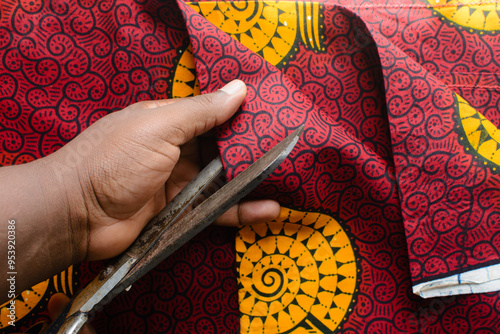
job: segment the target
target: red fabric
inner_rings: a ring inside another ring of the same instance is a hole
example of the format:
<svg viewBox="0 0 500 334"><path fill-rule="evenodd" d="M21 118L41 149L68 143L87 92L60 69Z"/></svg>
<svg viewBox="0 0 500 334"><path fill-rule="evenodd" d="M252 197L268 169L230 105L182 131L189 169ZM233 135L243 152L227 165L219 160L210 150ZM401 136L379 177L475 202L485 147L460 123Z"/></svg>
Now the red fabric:
<svg viewBox="0 0 500 334"><path fill-rule="evenodd" d="M500 227L498 223L499 193L497 189L500 179L493 168L475 160L458 138L465 135L458 120L458 100L450 89L375 29L367 32L362 21L347 10L330 6L324 6L327 53L317 54L300 50L309 56L290 60L283 73L259 60L256 64L254 53L242 51L242 47L229 43L228 36L219 30L202 26L195 15L188 22L202 90L210 91L238 76L250 85L250 96L243 107L244 112L222 130L219 141L227 172L230 177L247 166L300 124L306 124L303 139L282 170L260 188L259 195L277 197L282 204L304 209L314 209L332 213L357 226L355 235L365 242L376 242L385 238L383 231L390 222L399 221L400 206L403 215L410 254L412 277L416 283L499 262ZM415 58L431 57L436 64L445 63L439 71L454 74L446 60L437 57L452 51L447 48L435 57L425 50L424 55L416 54ZM403 31L408 37L426 33L408 23ZM469 63L470 59L466 56L453 64L459 67ZM482 70L499 71L496 65ZM213 36L217 36L218 44L213 44ZM479 69L470 66L472 74ZM377 256L377 252L370 252L368 256ZM385 98L382 83L386 86ZM390 27L397 31L398 25Z"/></svg>
<svg viewBox="0 0 500 334"><path fill-rule="evenodd" d="M337 218L351 236L360 263L359 289L340 330L345 333L386 333L415 332L436 333L497 332L500 328L500 299L498 293L423 300L411 294L412 281L421 282L466 268L498 262L497 174L491 164L475 163L460 141L461 129L456 117L457 101L450 88L460 94L498 126L498 35L461 29L442 19L422 2L387 4L381 2L341 3L342 8L329 3L322 7L326 51L314 52L299 42L297 55L276 68L225 35L185 5L181 4L195 56L202 92L213 91L236 76L245 80L250 91L240 114L219 130L220 148L229 177L236 174L301 123L307 124L303 138L289 159L255 194L280 200L283 205L324 212ZM29 161L47 155L59 148L100 117L138 100L171 97L173 71L188 38L180 11L174 2L138 1L45 1L19 2L4 0L1 4L0 39L0 165L10 165ZM164 332L181 333L238 332L238 307L232 230L210 229L107 306L93 321L98 332ZM77 286L89 280L97 270L82 263L74 277ZM36 308L45 310L47 297L56 291L53 281ZM46 316L35 312L24 320L23 329ZM444 221L429 220L443 208L447 209Z"/></svg>
<svg viewBox="0 0 500 334"><path fill-rule="evenodd" d="M377 42L385 80L388 117L391 128L392 146L411 263L412 278L415 284L491 264L498 264L500 257L499 176L495 165L473 152L467 142L466 135L459 119L458 101L454 91L464 98L498 127L499 123L498 101L500 96L495 80L491 81L500 70L499 37L453 26L423 8L418 20L412 21L410 11L414 7L402 5L396 16L388 9L378 9L366 18L367 22L379 18L375 25L367 24ZM383 27L390 27L392 31L386 31Z"/></svg>
<svg viewBox="0 0 500 334"><path fill-rule="evenodd" d="M389 24L376 12L378 26L373 27L345 8L328 5L323 6L326 53L317 53L298 45L300 57L292 58L279 70L258 58L243 46L219 30L189 8L181 5L185 14L196 62L201 91L213 91L234 78L240 78L247 83L249 93L241 112L219 131L219 145L228 176L233 177L299 125L306 125L302 139L281 168L256 191L257 196L277 198L284 205L300 209L324 212L338 218L351 234L360 256L361 278L358 299L351 314L342 326L343 332L467 332L481 329L496 331L500 326L498 322L498 293L440 299L437 306L412 295L404 226L410 252L412 277L416 283L482 265L498 262L498 254L491 244L491 235L497 233L497 225L485 224L463 244L457 241L456 234L471 228L459 223L458 218L473 212L480 217L495 217L497 191L490 190L499 178L491 167L472 163L471 155L458 145L457 101L450 89L385 37L379 30ZM439 214L442 207L450 212L441 226L453 226L442 231L432 228L428 213ZM400 34L416 35L423 33L418 23L412 31L408 22ZM472 255L484 246L490 248L482 258ZM494 193L485 205L481 198L487 193ZM390 12L392 6L379 5L380 11ZM461 257L457 256L457 250L467 254ZM429 17L430 21L439 22L439 18ZM394 37L394 31L384 32ZM422 55L430 56L425 48Z"/></svg>
<svg viewBox="0 0 500 334"><path fill-rule="evenodd" d="M1 0L0 52L0 165L20 164L48 155L62 146L101 117L137 101L172 97L172 82L175 65L186 46L187 36L181 14L173 2L96 1L12 1ZM213 328L228 332L235 332L238 325L238 311L233 247L234 229L212 228L135 284L131 290L112 301L94 320L97 332L181 332L188 333L209 331ZM39 299L26 301L27 306L37 310L22 318L16 327L10 327L0 330L20 332L38 321L49 320L46 311L49 295L61 290L61 279L50 281L47 289ZM67 277L75 292L97 275L96 265L83 264L75 266L72 277Z"/></svg>

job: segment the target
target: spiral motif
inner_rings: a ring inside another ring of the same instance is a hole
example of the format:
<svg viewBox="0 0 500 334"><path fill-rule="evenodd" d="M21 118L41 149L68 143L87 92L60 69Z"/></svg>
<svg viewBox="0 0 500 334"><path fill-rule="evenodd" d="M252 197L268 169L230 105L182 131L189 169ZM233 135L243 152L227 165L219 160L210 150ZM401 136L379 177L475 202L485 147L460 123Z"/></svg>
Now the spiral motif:
<svg viewBox="0 0 500 334"><path fill-rule="evenodd" d="M237 259L239 263L239 293L241 317L241 333L251 332L280 333L298 329L314 328L319 332L329 332L337 328L349 310L357 284L357 264L351 243L347 235L337 221L330 217L319 213L307 213L283 208L279 219L270 223L244 227L238 234L236 243ZM313 326L310 319L316 319Z"/></svg>
<svg viewBox="0 0 500 334"><path fill-rule="evenodd" d="M252 2L236 2L214 1L215 2L200 3L196 4L198 11L210 21L223 31L229 34L252 50L267 59L273 58L272 64L275 64L280 62L292 48L297 34L297 21L294 3L276 4L272 4L258 1Z"/></svg>
<svg viewBox="0 0 500 334"><path fill-rule="evenodd" d="M29 290L24 291L20 294L14 299L14 303L16 312L16 317L20 319L24 317L30 313L37 305L43 298L48 288L50 280L46 280L34 286ZM1 314L0 323L0 328L5 328L9 327L10 318L6 316L10 313L9 312L8 307L10 307L10 301L0 305ZM48 297L46 297L46 302L48 301Z"/></svg>
<svg viewBox="0 0 500 334"><path fill-rule="evenodd" d="M285 291L283 289L285 286L284 282L285 278L284 273L278 268L266 268L261 277L260 280L262 283L262 287L260 288L254 285L253 288L257 294L263 298L269 298L273 299L284 294ZM264 266L261 267L264 268Z"/></svg>

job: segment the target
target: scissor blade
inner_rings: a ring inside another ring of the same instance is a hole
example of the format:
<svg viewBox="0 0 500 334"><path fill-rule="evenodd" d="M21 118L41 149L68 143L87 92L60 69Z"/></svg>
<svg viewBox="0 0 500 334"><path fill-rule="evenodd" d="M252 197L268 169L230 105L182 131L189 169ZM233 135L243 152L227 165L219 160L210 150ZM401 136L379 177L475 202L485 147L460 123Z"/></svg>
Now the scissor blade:
<svg viewBox="0 0 500 334"><path fill-rule="evenodd" d="M151 222L131 247L108 268L109 272L104 271L72 300L72 306L62 316L65 320L61 327L61 319L57 319L57 326L52 326L48 329L48 333L76 333L80 330L88 316L95 308L104 305L165 259L206 227L249 193L273 172L290 153L299 139L304 127L301 126L231 181L225 185L183 217L177 220L182 207L187 207L200 193L204 187L197 188L200 182L207 186L221 171L220 160L214 161L214 169L205 169L197 176L199 182L192 182L185 188L186 196L180 203L169 203L169 208L165 208L158 216L153 219L156 223ZM162 217L168 217L167 221L163 221ZM158 230L158 222L162 228Z"/></svg>
<svg viewBox="0 0 500 334"><path fill-rule="evenodd" d="M171 227L160 237L158 241L150 250L130 271L117 288L121 292L173 253L209 225L230 208L253 190L281 164L294 148L304 128L301 126L236 177L213 194L181 219L173 223Z"/></svg>
<svg viewBox="0 0 500 334"><path fill-rule="evenodd" d="M59 333L77 333L86 320L88 314L92 312L97 306L106 304L118 293L110 294L116 287L139 259L156 243L159 236L189 207L192 202L196 200L203 190L221 175L223 170L220 158L216 158L208 165L173 199L167 205L163 210L148 223L136 240L125 252L114 260L90 283L72 299L70 305L47 330L46 334Z"/></svg>
<svg viewBox="0 0 500 334"><path fill-rule="evenodd" d="M192 202L193 203L206 187L223 172L222 160L218 157L213 160L183 189L165 207L161 212L148 223L134 243L129 248L126 252L129 256L138 259L144 256L149 249L158 241L159 237L171 224L177 220L179 216L183 214Z"/></svg>

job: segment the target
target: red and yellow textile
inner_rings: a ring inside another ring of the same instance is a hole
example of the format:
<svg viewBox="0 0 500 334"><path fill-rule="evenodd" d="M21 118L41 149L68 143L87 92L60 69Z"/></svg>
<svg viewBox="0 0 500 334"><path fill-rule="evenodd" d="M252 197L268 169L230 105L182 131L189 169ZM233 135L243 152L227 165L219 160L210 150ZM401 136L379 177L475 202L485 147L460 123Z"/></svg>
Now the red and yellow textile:
<svg viewBox="0 0 500 334"><path fill-rule="evenodd" d="M253 195L278 199L284 207L278 221L242 228L239 232L218 228L208 230L106 307L93 321L99 332L246 333L328 333L336 331L347 333L497 333L500 329L500 274L499 173L499 112L500 20L496 2L420 1L334 1L312 2L274 1L212 1L191 3L150 1L3 1L0 6L0 120L1 166L26 162L54 152L101 116L139 100L182 96L213 91L236 77L246 81L249 93L238 115L218 130L219 147L229 179L233 177L296 127L305 123L304 135L290 157ZM16 303L25 308L24 328L44 319L47 297L59 290L70 294L96 274L99 264L81 264L19 296ZM455 295L425 300L413 294L412 289L424 296ZM493 292L454 296L473 291ZM483 286L471 282L483 279Z"/></svg>

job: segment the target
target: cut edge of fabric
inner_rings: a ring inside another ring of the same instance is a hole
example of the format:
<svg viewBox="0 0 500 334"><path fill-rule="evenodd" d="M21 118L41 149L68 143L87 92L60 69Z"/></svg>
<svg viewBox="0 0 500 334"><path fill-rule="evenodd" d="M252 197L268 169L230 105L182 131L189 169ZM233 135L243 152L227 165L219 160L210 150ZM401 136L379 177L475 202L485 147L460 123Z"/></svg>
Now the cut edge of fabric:
<svg viewBox="0 0 500 334"><path fill-rule="evenodd" d="M496 264L443 278L423 283L413 286L413 292L423 298L441 297L446 296L479 293L484 293L498 291L500 286L500 264Z"/></svg>

